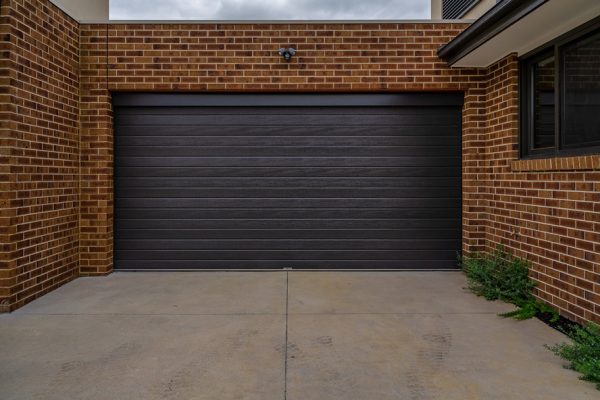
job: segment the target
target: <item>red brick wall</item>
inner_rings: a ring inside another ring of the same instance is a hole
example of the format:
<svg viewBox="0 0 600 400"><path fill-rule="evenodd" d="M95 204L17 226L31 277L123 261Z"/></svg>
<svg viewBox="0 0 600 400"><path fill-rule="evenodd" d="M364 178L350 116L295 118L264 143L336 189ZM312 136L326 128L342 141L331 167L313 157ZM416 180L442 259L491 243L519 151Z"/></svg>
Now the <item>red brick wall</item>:
<svg viewBox="0 0 600 400"><path fill-rule="evenodd" d="M483 110L485 98L484 74L476 70L451 70L436 54L436 50L467 26L463 24L357 24L139 24L81 25L82 150L81 235L81 272L88 275L108 273L112 268L112 191L113 141L110 91L172 91L221 92L225 91L280 92L332 92L465 91L464 134L464 241L466 250L483 249L485 237L484 212L475 187L478 171L483 155L475 147L483 143L484 125ZM294 46L299 53L289 65L276 53L281 46Z"/></svg>
<svg viewBox="0 0 600 400"><path fill-rule="evenodd" d="M574 320L591 320L600 321L600 156L553 158L538 160L518 160L518 60L511 56L488 68L488 84L486 93L487 134L485 147L486 157L486 169L490 176L486 178L487 216L486 246L489 251L500 243L516 254L531 261L533 268L532 277L539 283L536 292L537 296L558 308L562 314Z"/></svg>
<svg viewBox="0 0 600 400"><path fill-rule="evenodd" d="M474 71L451 71L436 55L437 47L450 40L467 25L425 24L306 24L178 25L109 25L108 30L108 73L110 90L127 90L262 91L295 90L312 91L401 90L464 90L470 82L469 75ZM276 52L281 46L293 46L299 51L293 62L287 64Z"/></svg>
<svg viewBox="0 0 600 400"><path fill-rule="evenodd" d="M79 25L47 1L9 0L2 1L0 10L2 58L0 62L0 153L0 185L2 189L0 214L0 243L2 247L0 262L0 311L12 310L78 276L78 232L79 140L78 136L79 100Z"/></svg>

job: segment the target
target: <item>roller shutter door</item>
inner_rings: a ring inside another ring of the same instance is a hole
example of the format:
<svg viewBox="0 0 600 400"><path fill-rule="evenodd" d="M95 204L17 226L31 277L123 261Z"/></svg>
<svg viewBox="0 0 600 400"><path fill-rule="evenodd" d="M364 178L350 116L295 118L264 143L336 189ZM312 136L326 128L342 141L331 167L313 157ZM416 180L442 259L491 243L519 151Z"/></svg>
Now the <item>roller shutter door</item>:
<svg viewBox="0 0 600 400"><path fill-rule="evenodd" d="M187 94L115 94L115 268L120 270L239 269L454 269L461 233L461 96L457 94L414 94L386 95L209 95Z"/></svg>

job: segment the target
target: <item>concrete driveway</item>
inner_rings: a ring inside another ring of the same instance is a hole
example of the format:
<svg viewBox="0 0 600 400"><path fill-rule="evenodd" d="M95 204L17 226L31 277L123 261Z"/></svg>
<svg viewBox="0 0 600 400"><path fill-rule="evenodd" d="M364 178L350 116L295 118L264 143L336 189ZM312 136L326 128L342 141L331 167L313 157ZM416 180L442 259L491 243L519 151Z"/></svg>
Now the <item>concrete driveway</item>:
<svg viewBox="0 0 600 400"><path fill-rule="evenodd" d="M598 399L594 386L577 380L577 374L568 370L542 345L563 341L565 337L537 320L521 322L499 318L496 314L510 308L504 304L487 302L464 291L465 281L460 272L184 272L180 273L116 273L104 278L81 278L13 313L0 316L0 394L1 399L113 399L221 399L291 399L295 400L356 399L463 399L545 399Z"/></svg>

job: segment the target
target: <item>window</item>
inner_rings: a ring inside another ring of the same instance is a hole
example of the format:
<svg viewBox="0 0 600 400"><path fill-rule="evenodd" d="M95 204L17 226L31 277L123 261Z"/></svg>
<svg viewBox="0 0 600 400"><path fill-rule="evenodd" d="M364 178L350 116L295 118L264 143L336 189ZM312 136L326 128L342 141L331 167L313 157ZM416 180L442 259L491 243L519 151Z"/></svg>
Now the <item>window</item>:
<svg viewBox="0 0 600 400"><path fill-rule="evenodd" d="M568 34L522 60L521 65L521 156L573 155L580 154L600 153L600 23L595 22Z"/></svg>
<svg viewBox="0 0 600 400"><path fill-rule="evenodd" d="M579 146L600 146L600 31L587 37L565 46L562 52L562 62L564 73L564 96L563 103L564 147Z"/></svg>
<svg viewBox="0 0 600 400"><path fill-rule="evenodd" d="M555 111L555 58L552 52L548 54L544 54L537 60L531 63L532 88L533 94L532 143L532 149L542 149L554 147L555 137L555 123L554 119Z"/></svg>

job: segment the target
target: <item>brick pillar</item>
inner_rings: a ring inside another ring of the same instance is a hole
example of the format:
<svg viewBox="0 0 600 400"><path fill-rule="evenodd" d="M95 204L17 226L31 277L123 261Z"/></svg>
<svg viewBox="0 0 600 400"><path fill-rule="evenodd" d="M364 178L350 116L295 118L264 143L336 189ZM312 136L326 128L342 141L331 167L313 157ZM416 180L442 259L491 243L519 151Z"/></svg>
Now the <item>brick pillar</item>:
<svg viewBox="0 0 600 400"><path fill-rule="evenodd" d="M107 85L107 25L81 25L81 48L80 53L81 61L81 168L80 201L81 212L80 221L80 274L85 275L103 275L111 272L113 267L113 152L112 111L109 91Z"/></svg>
<svg viewBox="0 0 600 400"><path fill-rule="evenodd" d="M5 77L0 82L0 102L3 106L0 110L0 236L0 313L11 311L11 305L17 301L12 289L17 283L16 274L18 251L16 238L17 234L17 209L16 175L14 171L15 160L14 153L17 146L17 122L12 119L17 115L17 108L14 89L9 85L10 79L16 76L13 63L10 58L3 56L0 60L0 76ZM0 34L5 38L11 28L8 24L2 23L0 27ZM3 12L2 21L7 19ZM3 45L9 45L4 39Z"/></svg>
<svg viewBox="0 0 600 400"><path fill-rule="evenodd" d="M0 313L9 312L16 299L12 289L16 284L17 254L18 250L16 241L17 229L16 220L17 216L16 199L16 175L13 171L15 163L14 153L17 146L17 103L15 95L16 91L10 82L17 77L14 59L11 58L11 53L14 53L13 43L17 38L9 36L12 29L10 16L10 6L3 1L0 10L0 39L4 50L0 58L0 102L1 106L0 113L0 261Z"/></svg>
<svg viewBox="0 0 600 400"><path fill-rule="evenodd" d="M476 251L481 251L485 249L488 199L487 200L487 191L489 176L485 163L485 128L486 124L485 105L485 81L475 83L465 93L465 101L463 109L462 147L463 153L462 177L463 199L463 231L462 235L463 241L463 254L469 254Z"/></svg>
<svg viewBox="0 0 600 400"><path fill-rule="evenodd" d="M493 250L500 244L506 247L513 253L520 257L527 258L525 253L520 252L522 242L516 233L519 229L519 218L509 214L499 215L499 209L510 210L515 204L505 204L505 202L511 203L508 197L516 187L520 187L521 183L509 183L505 186L503 182L516 180L512 173L511 162L519 158L519 116L518 112L519 108L519 69L517 56L513 54L508 56L489 67L487 73L486 104L487 135L486 140L486 164L490 172L489 193L488 228L486 245L488 250ZM530 197L524 191L517 199L516 195L513 203L526 204Z"/></svg>

